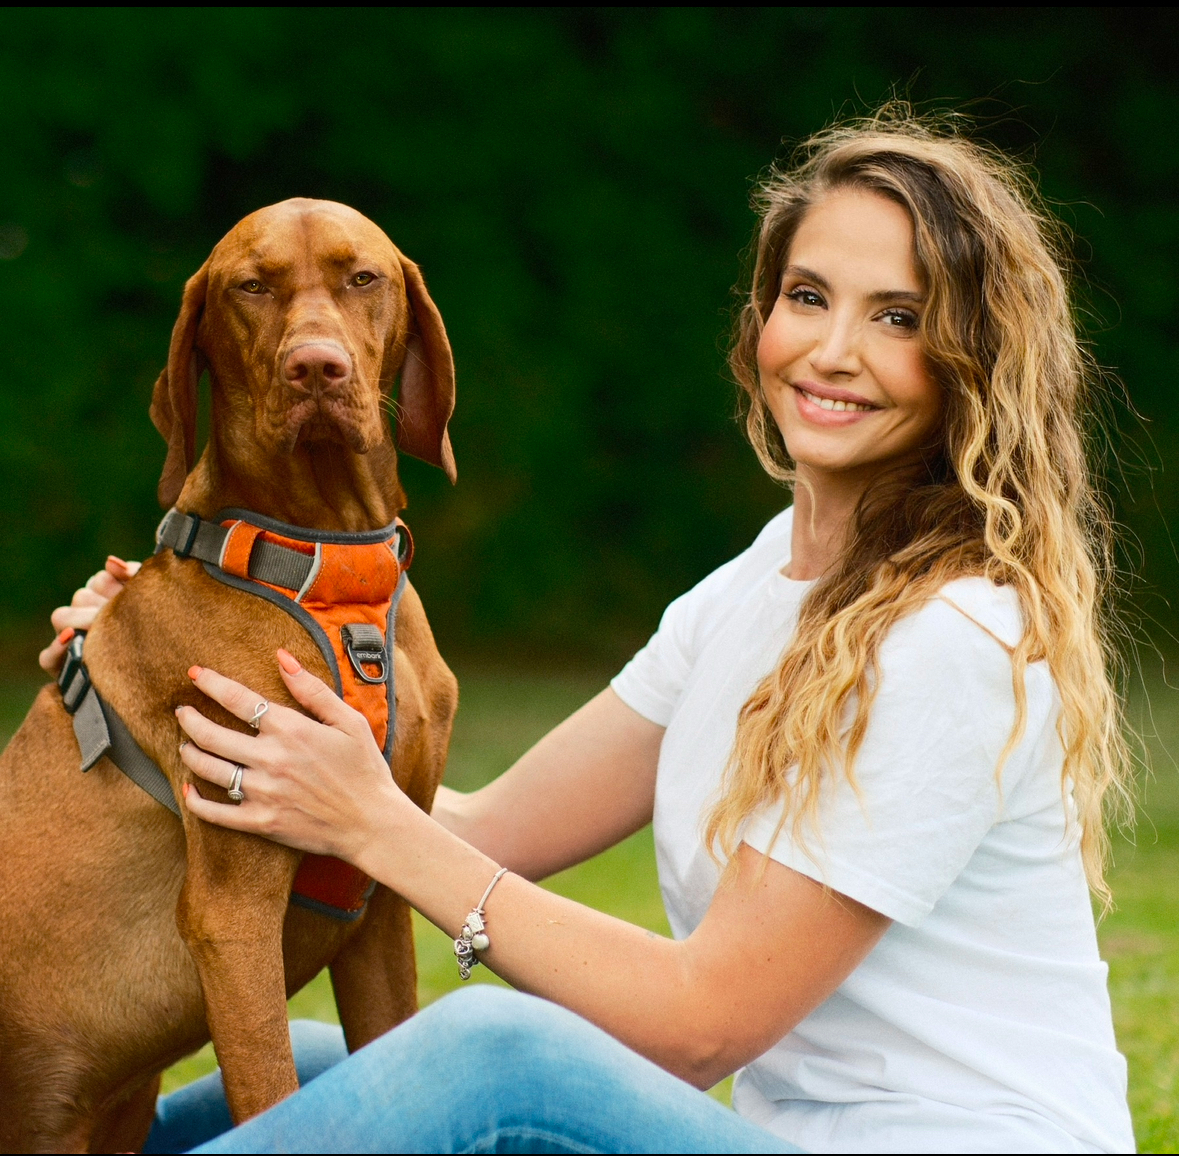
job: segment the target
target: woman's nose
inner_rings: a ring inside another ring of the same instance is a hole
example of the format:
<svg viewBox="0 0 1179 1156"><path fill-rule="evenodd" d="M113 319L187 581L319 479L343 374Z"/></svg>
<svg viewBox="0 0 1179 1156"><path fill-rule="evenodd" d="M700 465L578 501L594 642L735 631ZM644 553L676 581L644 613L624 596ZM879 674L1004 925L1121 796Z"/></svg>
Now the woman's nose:
<svg viewBox="0 0 1179 1156"><path fill-rule="evenodd" d="M832 317L822 333L811 354L810 360L815 371L824 376L854 376L859 373L862 367L860 356L860 330L853 320Z"/></svg>

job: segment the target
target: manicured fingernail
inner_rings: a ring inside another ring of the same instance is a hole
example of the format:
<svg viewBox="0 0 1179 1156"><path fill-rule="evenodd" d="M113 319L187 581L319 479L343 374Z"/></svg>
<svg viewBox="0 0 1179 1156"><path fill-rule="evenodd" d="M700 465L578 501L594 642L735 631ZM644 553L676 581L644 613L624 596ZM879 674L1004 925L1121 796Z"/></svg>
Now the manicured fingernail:
<svg viewBox="0 0 1179 1156"><path fill-rule="evenodd" d="M75 629L71 627L62 630L57 637L57 643L64 645L69 643L75 635Z"/></svg>
<svg viewBox="0 0 1179 1156"><path fill-rule="evenodd" d="M178 749L182 753L184 749L188 744L189 740L185 739L179 743Z"/></svg>
<svg viewBox="0 0 1179 1156"><path fill-rule="evenodd" d="M126 567L127 563L122 559L114 555L107 555L107 562L113 562L119 566Z"/></svg>
<svg viewBox="0 0 1179 1156"><path fill-rule="evenodd" d="M186 782L182 786L182 791L183 797L187 800L189 794L190 788L190 784Z"/></svg>
<svg viewBox="0 0 1179 1156"><path fill-rule="evenodd" d="M279 662L283 669L289 674L294 674L299 673L302 669L301 665L289 652L280 647L277 653Z"/></svg>
<svg viewBox="0 0 1179 1156"><path fill-rule="evenodd" d="M174 708L174 712L177 716L183 708L183 704Z"/></svg>
<svg viewBox="0 0 1179 1156"><path fill-rule="evenodd" d="M202 666L194 665L189 668L188 673L189 678L194 680L199 677L203 670Z"/></svg>

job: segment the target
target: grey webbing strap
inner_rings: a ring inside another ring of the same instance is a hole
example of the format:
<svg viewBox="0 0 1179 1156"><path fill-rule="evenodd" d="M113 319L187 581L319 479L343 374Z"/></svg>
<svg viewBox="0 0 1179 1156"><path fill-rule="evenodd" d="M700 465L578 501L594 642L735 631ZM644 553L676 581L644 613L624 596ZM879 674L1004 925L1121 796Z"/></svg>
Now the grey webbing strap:
<svg viewBox="0 0 1179 1156"><path fill-rule="evenodd" d="M73 726L81 757L81 771L87 772L106 754L128 778L179 817L180 812L169 781L154 761L144 752L114 709L102 700L93 686L81 657L83 634L78 634L72 642L59 682L64 707L73 717Z"/></svg>
<svg viewBox="0 0 1179 1156"><path fill-rule="evenodd" d="M301 592L308 577L316 564L317 558L277 544L258 539L255 543L249 561L248 570L249 578Z"/></svg>
<svg viewBox="0 0 1179 1156"><path fill-rule="evenodd" d="M202 561L219 564L229 529L212 522L205 521L195 514L185 513L173 508L165 515L157 531L157 548L171 548L179 558L194 557Z"/></svg>
<svg viewBox="0 0 1179 1156"><path fill-rule="evenodd" d="M171 548L178 558L192 557L215 566L220 566L223 551L230 529L173 508L164 517L157 532L157 549ZM248 564L249 578L300 592L317 563L317 557L271 542L256 540Z"/></svg>
<svg viewBox="0 0 1179 1156"><path fill-rule="evenodd" d="M179 817L180 811L170 783L158 766L140 747L117 713L101 699L92 688L90 694L97 701L109 728L110 748L106 753L124 774L160 803ZM78 718L75 714L75 731Z"/></svg>

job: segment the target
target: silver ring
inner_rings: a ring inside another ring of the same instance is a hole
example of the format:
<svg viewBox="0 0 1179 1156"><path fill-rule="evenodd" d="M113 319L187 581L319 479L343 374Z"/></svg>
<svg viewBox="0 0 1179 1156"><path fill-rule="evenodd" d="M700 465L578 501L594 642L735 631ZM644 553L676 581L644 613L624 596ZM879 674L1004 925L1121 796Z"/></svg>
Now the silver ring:
<svg viewBox="0 0 1179 1156"><path fill-rule="evenodd" d="M268 711L270 704L265 699L255 706L253 716L248 720L248 725L257 730L259 729L261 720Z"/></svg>
<svg viewBox="0 0 1179 1156"><path fill-rule="evenodd" d="M233 776L228 791L228 796L231 802L239 806L244 800L245 796L241 789L241 785L245 767L240 764L235 764Z"/></svg>

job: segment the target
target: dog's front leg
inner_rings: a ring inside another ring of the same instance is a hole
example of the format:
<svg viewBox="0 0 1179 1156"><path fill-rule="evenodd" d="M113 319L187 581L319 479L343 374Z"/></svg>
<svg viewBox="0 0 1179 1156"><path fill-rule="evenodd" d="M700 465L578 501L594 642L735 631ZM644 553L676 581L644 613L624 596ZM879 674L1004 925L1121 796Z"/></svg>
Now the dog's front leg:
<svg viewBox="0 0 1179 1156"><path fill-rule="evenodd" d="M186 815L187 873L177 908L177 925L196 963L203 989L208 1024L223 1076L227 1101L235 1123L241 1123L296 1091L298 1084L288 1033L282 939L283 923L300 854L277 844L203 823Z"/></svg>

